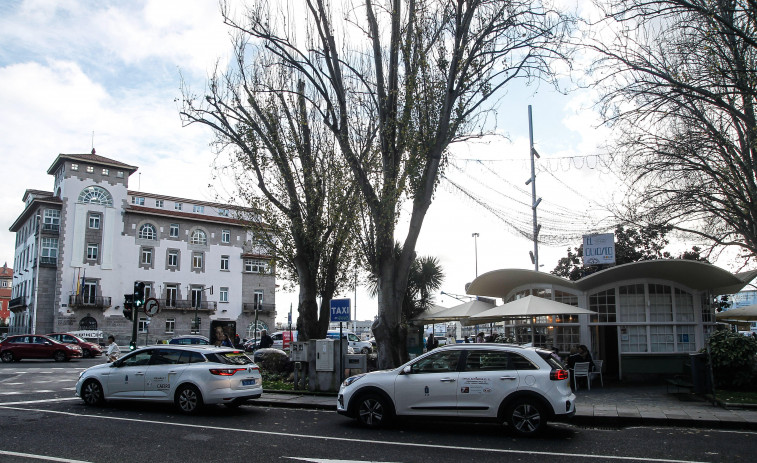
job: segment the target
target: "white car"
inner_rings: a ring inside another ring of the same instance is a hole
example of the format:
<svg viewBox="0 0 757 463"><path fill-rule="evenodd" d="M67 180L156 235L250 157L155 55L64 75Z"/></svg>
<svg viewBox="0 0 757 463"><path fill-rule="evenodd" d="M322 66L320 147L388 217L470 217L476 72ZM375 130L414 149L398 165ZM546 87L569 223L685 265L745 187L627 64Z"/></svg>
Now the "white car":
<svg viewBox="0 0 757 463"><path fill-rule="evenodd" d="M396 369L357 375L346 379L341 386L337 401L337 412L356 419L364 426L377 427L387 424L395 417L444 417L508 423L515 433L524 437L538 434L546 426L547 421L568 419L575 414L575 397L570 388L569 372L559 358L550 351L535 348L501 344L455 344L436 349L417 358Z"/></svg>
<svg viewBox="0 0 757 463"><path fill-rule="evenodd" d="M347 339L348 343L348 347L352 349L354 353L365 354L369 354L372 350L372 346L371 342L362 340L354 333L350 331L342 331L342 336ZM327 333L327 338L334 339L339 339L339 330L329 330Z"/></svg>
<svg viewBox="0 0 757 463"><path fill-rule="evenodd" d="M232 407L240 405L249 400L259 398L262 393L262 378L258 367L243 351L231 348L200 345L189 346L163 345L143 348L127 354L115 362L94 366L82 372L76 386L76 394L88 405L101 405L107 400L153 401L175 403L181 411L188 414L195 413L205 404L222 404Z"/></svg>

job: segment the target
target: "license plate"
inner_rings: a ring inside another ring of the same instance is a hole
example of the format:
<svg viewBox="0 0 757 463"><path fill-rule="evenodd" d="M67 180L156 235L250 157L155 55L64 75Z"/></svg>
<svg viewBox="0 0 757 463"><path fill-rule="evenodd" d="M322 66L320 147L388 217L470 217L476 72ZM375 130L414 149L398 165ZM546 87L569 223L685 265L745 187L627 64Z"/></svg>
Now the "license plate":
<svg viewBox="0 0 757 463"><path fill-rule="evenodd" d="M255 379L246 379L242 381L242 385L245 386L255 385L256 381Z"/></svg>

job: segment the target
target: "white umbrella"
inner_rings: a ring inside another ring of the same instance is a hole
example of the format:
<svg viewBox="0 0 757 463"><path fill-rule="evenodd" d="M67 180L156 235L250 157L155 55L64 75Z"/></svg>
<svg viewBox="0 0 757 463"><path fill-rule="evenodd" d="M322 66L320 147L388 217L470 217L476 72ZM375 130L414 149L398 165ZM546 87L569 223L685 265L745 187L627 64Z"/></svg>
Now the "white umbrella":
<svg viewBox="0 0 757 463"><path fill-rule="evenodd" d="M448 310L447 307L440 306L433 304L431 304L428 309L423 312L411 320L414 321L421 322L425 322L426 320L430 320L434 315L440 312Z"/></svg>
<svg viewBox="0 0 757 463"><path fill-rule="evenodd" d="M506 318L512 318L535 317L551 315L571 315L596 314L596 312L544 298L530 295L493 308L470 317L466 320L466 324L470 325L474 324L501 321Z"/></svg>
<svg viewBox="0 0 757 463"><path fill-rule="evenodd" d="M716 320L728 320L751 321L757 321L757 304L754 305L746 306L717 313L716 314Z"/></svg>
<svg viewBox="0 0 757 463"><path fill-rule="evenodd" d="M430 313L424 313L414 319L426 323L442 323L452 321L458 321L472 316L493 308L494 304L491 302L477 300L473 300L441 311Z"/></svg>

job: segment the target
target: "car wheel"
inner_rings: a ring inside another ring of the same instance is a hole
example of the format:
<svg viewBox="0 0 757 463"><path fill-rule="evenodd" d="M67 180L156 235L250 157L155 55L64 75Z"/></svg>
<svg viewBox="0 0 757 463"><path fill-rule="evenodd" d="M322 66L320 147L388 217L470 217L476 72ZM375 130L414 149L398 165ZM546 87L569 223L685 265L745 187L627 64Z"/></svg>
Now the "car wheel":
<svg viewBox="0 0 757 463"><path fill-rule="evenodd" d="M366 347L365 347L361 349L361 353L364 354L368 354L370 353L370 349Z"/></svg>
<svg viewBox="0 0 757 463"><path fill-rule="evenodd" d="M1 359L3 363L9 363L13 361L14 359L13 353L9 351L5 351L0 355L0 359Z"/></svg>
<svg viewBox="0 0 757 463"><path fill-rule="evenodd" d="M66 360L67 360L65 353L62 351L56 351L53 357L56 362L62 362Z"/></svg>
<svg viewBox="0 0 757 463"><path fill-rule="evenodd" d="M93 356L92 352L88 349L84 349L82 353L83 358L89 358L93 357Z"/></svg>
<svg viewBox="0 0 757 463"><path fill-rule="evenodd" d="M366 394L359 398L357 414L358 421L361 425L372 428L376 428L387 425L390 422L391 414L388 404L384 398L376 394Z"/></svg>
<svg viewBox="0 0 757 463"><path fill-rule="evenodd" d="M89 380L82 385L81 395L82 399L87 405L92 406L101 406L104 402L104 395L103 390L101 385L98 381L94 380Z"/></svg>
<svg viewBox="0 0 757 463"><path fill-rule="evenodd" d="M524 437L534 436L540 433L546 425L547 420L542 405L531 399L518 399L508 407L505 418L515 434Z"/></svg>
<svg viewBox="0 0 757 463"><path fill-rule="evenodd" d="M199 390L195 386L189 385L185 385L180 387L176 394L175 402L180 411L186 414L195 414L202 406L202 398Z"/></svg>

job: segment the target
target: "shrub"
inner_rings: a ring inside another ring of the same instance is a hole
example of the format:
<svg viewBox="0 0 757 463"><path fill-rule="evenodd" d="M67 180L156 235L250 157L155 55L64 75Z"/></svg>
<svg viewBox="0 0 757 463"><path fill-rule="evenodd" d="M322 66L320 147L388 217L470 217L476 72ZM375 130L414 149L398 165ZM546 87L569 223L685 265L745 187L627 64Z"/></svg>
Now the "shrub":
<svg viewBox="0 0 757 463"><path fill-rule="evenodd" d="M724 388L742 389L750 386L755 378L755 366L757 351L757 340L750 336L746 336L726 330L713 332L708 340L714 376L717 387Z"/></svg>

